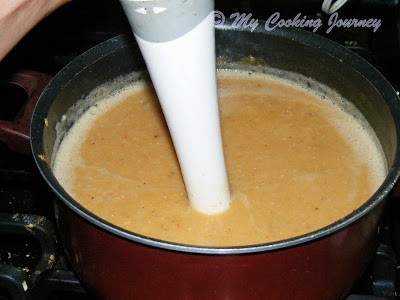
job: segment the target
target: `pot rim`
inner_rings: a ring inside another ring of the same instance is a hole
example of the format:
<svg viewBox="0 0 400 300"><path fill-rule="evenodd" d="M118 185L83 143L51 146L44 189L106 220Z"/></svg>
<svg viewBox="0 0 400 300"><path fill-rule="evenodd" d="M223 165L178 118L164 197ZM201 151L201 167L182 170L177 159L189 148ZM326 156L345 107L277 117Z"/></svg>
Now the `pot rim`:
<svg viewBox="0 0 400 300"><path fill-rule="evenodd" d="M165 250L208 255L231 255L257 253L282 249L297 246L323 238L351 225L382 203L394 186L400 175L400 153L399 148L400 126L400 109L399 98L394 89L381 73L366 60L337 43L316 34L297 29L276 29L268 34L289 39L308 47L316 48L337 59L349 65L363 76L366 80L370 81L385 100L395 123L397 141L394 160L384 181L376 192L360 207L348 215L327 226L312 232L299 236L284 240L262 244L230 247L218 247L196 246L176 243L155 239L134 233L107 222L83 207L68 194L56 180L48 163L42 160L40 155L43 151L43 130L44 124L43 120L47 115L53 99L65 84L65 78L71 78L71 74L79 73L85 67L96 62L100 58L111 53L110 49L117 49L118 44L122 46L127 45L126 35L120 35L98 44L77 57L64 67L50 82L44 90L36 106L32 117L31 128L31 148L35 163L46 182L61 201L76 214L101 229L120 237L140 244ZM235 29L228 25L217 26L217 30L251 31L247 29ZM261 33L262 29L257 28L253 33ZM117 46L109 46L113 44Z"/></svg>

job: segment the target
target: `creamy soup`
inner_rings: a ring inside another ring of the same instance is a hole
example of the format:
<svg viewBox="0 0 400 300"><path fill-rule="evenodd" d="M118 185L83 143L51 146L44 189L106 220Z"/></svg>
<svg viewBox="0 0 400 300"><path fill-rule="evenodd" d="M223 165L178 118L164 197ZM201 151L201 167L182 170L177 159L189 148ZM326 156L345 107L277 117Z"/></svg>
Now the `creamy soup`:
<svg viewBox="0 0 400 300"><path fill-rule="evenodd" d="M265 243L295 237L324 227L344 217L359 207L374 193L385 177L386 171L384 157L376 137L367 124L344 109L340 101L329 99L291 82L271 76L255 73L251 74L237 71L219 71L220 108L224 149L228 171L232 200L230 209L222 214L211 216L204 215L192 209L188 201L175 152L156 96L152 87L143 81L125 88L118 93L98 102L85 112L62 141L53 164L55 175L68 193L84 207L103 219L125 229L144 236L172 242L204 246L233 246Z"/></svg>

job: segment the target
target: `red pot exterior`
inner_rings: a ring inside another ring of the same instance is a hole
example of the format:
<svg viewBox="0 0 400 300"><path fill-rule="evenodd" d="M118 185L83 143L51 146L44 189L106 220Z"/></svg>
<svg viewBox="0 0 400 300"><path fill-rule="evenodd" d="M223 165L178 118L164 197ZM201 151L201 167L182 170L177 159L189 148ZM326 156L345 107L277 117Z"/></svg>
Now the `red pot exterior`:
<svg viewBox="0 0 400 300"><path fill-rule="evenodd" d="M170 251L144 245L124 239L97 227L82 218L63 205L58 206L58 225L72 265L83 282L102 299L270 299L342 299L364 270L375 247L378 221L383 207L376 208L357 222L346 228L329 236L294 247L260 253L237 255L207 255Z"/></svg>

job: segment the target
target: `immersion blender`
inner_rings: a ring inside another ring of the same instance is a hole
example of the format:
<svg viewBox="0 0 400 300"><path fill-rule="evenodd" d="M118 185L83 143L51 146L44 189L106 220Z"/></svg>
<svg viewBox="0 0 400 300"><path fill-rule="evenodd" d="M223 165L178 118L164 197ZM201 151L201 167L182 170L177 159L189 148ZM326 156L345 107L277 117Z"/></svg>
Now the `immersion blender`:
<svg viewBox="0 0 400 300"><path fill-rule="evenodd" d="M230 207L230 195L222 143L218 105L216 75L213 0L120 0L127 16L140 49L144 58L168 125L180 165L187 193L192 207L205 214L212 214L221 213Z"/></svg>

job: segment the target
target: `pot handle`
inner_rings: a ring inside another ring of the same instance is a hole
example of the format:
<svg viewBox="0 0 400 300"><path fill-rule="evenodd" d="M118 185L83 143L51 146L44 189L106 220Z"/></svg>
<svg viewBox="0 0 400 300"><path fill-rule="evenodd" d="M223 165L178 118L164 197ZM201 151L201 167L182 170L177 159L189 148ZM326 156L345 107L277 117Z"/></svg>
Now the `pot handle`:
<svg viewBox="0 0 400 300"><path fill-rule="evenodd" d="M14 120L10 121L0 120L0 141L5 143L10 149L19 153L26 154L30 154L30 124L32 115L36 104L43 90L52 77L40 72L29 70L21 70L13 75L9 81L8 79L8 84L19 86L27 93L27 99L17 116Z"/></svg>

